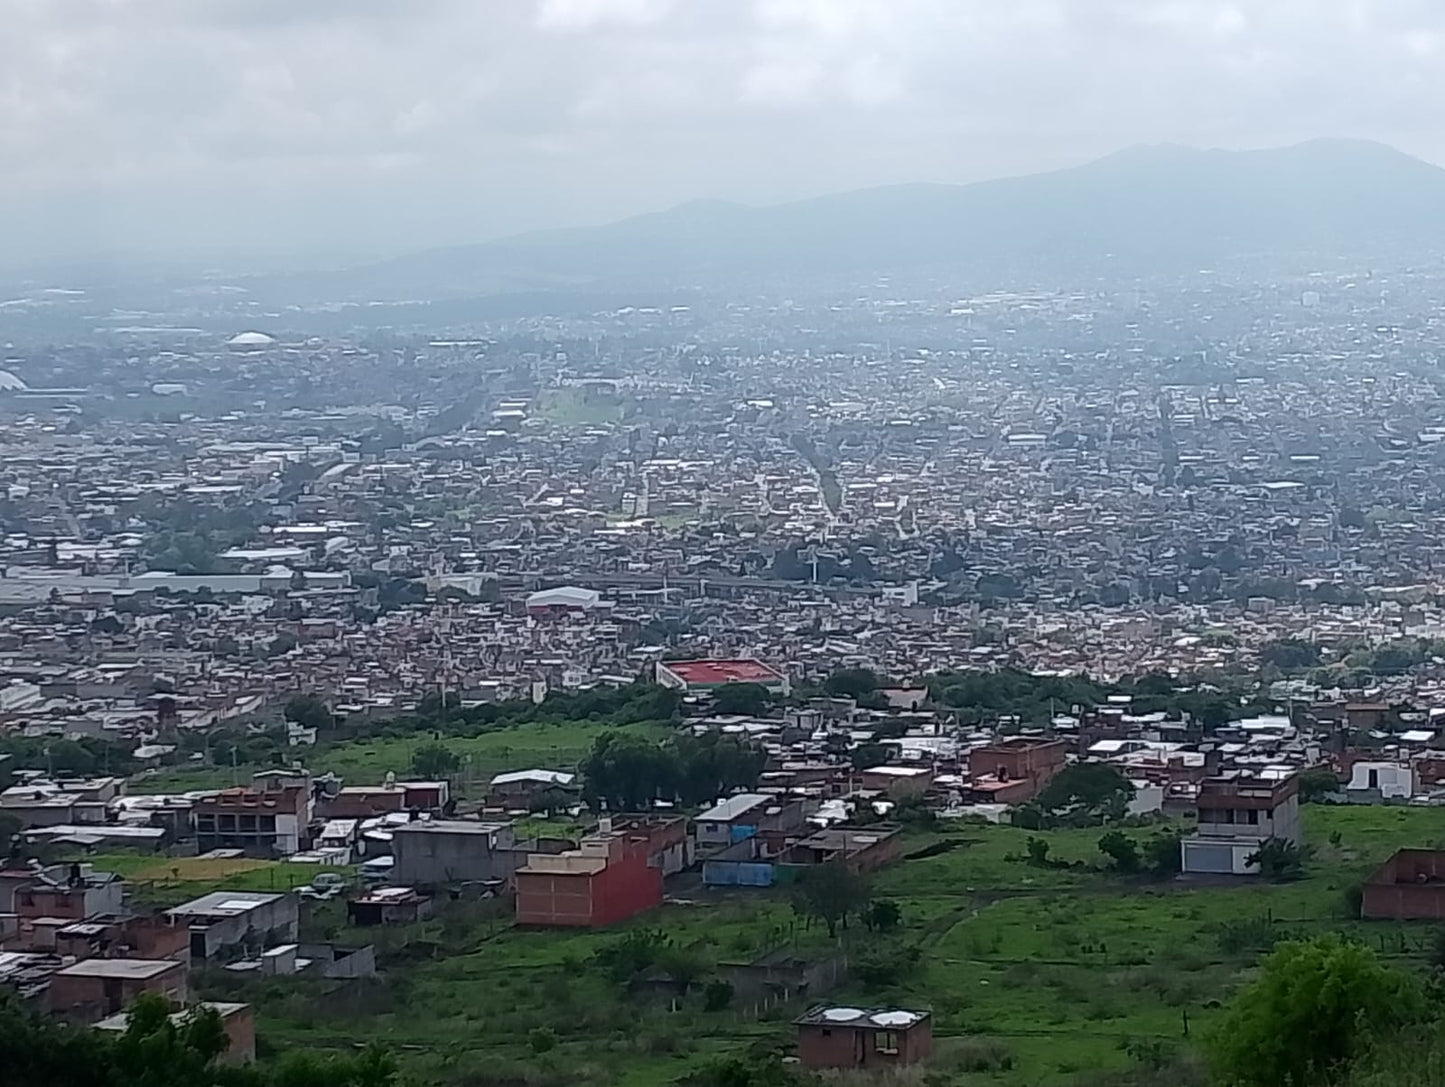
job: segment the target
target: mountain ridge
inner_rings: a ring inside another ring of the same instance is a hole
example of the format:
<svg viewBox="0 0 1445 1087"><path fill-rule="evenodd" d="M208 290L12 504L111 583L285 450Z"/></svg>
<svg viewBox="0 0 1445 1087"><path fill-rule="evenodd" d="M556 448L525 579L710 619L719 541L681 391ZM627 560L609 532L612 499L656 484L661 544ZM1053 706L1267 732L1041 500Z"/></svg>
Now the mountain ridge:
<svg viewBox="0 0 1445 1087"><path fill-rule="evenodd" d="M1132 146L1075 167L963 184L915 182L843 191L768 206L702 199L596 226L529 232L486 242L431 249L339 273L330 286L355 293L399 297L455 296L523 289L635 286L674 287L842 275L931 274L1029 266L1042 276L1066 276L1071 269L1115 266L1121 271L1182 270L1216 261L1284 253L1370 254L1406 246L1427 253L1445 248L1445 170L1375 141L1323 137L1283 147L1240 151L1165 144Z"/></svg>

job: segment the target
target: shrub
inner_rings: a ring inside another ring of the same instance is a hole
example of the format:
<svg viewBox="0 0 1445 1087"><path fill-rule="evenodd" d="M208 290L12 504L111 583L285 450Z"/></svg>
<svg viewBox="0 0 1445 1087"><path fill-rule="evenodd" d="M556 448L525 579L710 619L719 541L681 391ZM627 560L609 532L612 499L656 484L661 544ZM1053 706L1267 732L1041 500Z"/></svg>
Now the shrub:
<svg viewBox="0 0 1445 1087"><path fill-rule="evenodd" d="M998 1073L1012 1071L1015 1059L1010 1047L1002 1041L984 1037L971 1037L957 1040L945 1049L936 1063L957 1072L972 1074Z"/></svg>
<svg viewBox="0 0 1445 1087"><path fill-rule="evenodd" d="M704 1009L709 1012L717 1012L726 1009L732 1002L734 995L734 988L730 983L722 979L714 979L707 983L703 991Z"/></svg>

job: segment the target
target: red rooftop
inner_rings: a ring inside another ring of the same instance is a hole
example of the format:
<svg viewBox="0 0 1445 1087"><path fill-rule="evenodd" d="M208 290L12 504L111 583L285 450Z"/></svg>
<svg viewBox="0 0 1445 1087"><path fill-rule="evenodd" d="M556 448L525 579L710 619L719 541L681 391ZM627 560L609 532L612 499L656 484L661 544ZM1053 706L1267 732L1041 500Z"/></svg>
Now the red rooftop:
<svg viewBox="0 0 1445 1087"><path fill-rule="evenodd" d="M788 678L782 672L754 659L705 659L686 661L659 661L656 667L657 681L660 685L688 691L705 691L731 683L752 683L761 685L776 693L787 694L789 689Z"/></svg>

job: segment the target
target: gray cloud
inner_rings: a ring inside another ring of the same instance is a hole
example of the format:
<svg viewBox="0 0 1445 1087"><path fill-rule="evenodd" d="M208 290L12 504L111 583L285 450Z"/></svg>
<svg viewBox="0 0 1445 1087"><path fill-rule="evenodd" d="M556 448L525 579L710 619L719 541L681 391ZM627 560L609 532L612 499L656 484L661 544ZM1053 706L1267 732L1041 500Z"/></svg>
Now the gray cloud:
<svg viewBox="0 0 1445 1087"><path fill-rule="evenodd" d="M1432 0L305 0L0 0L0 226L9 256L116 251L369 253L464 241L535 226L600 220L706 195L762 202L893 180L963 180L1067 165L1130 143L1166 141L1249 147L1327 135L1373 137L1445 162L1445 136L1432 114L1445 89L1445 4Z"/></svg>

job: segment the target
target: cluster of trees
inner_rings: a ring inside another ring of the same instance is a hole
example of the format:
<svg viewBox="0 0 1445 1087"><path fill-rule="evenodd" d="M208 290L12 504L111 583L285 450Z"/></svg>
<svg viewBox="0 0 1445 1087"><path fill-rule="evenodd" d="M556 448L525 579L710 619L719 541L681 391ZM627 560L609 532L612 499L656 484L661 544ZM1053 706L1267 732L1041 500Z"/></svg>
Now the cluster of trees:
<svg viewBox="0 0 1445 1087"><path fill-rule="evenodd" d="M73 1025L40 1015L13 995L0 993L0 1079L17 1084L75 1087L392 1087L399 1082L396 1062L384 1049L372 1048L357 1054L318 1055L307 1051L292 1051L273 1065L234 1066L218 1063L229 1042L219 1017L213 1010L198 1008L180 1024L172 1021L167 1001L154 994L143 994L132 1007L127 1030L116 1035Z"/></svg>
<svg viewBox="0 0 1445 1087"><path fill-rule="evenodd" d="M627 732L609 731L598 736L590 753L581 764L584 801L594 808L604 807L616 811L647 811L659 800L695 806L736 790L754 788L766 762L765 752L752 745L714 732L698 736L681 732L659 743Z"/></svg>
<svg viewBox="0 0 1445 1087"><path fill-rule="evenodd" d="M148 494L138 501L132 512L158 527L145 544L146 557L152 568L172 570L184 574L216 573L219 565L217 557L223 550L249 542L269 511L262 503L223 505L202 503L186 497L169 500Z"/></svg>
<svg viewBox="0 0 1445 1087"><path fill-rule="evenodd" d="M856 582L870 582L877 576L873 562L865 553L855 548L844 558L825 553L817 553L813 559L802 545L788 545L775 552L767 574L779 580L812 581L816 564L816 580L821 583L837 580Z"/></svg>
<svg viewBox="0 0 1445 1087"><path fill-rule="evenodd" d="M766 686L756 683L729 683L712 691L713 708L716 713L727 715L757 716L765 713L774 701L772 694Z"/></svg>
<svg viewBox="0 0 1445 1087"><path fill-rule="evenodd" d="M1141 841L1120 830L1111 830L1101 836L1098 842L1098 850L1107 857L1114 870L1127 875L1146 874L1161 878L1178 874L1182 865L1180 842L1183 835L1178 829L1159 829Z"/></svg>
<svg viewBox="0 0 1445 1087"><path fill-rule="evenodd" d="M66 776L88 776L99 773L128 775L139 769L131 755L131 748L102 738L84 737L73 739L11 735L0 739L0 754L10 755L12 768L39 770Z"/></svg>
<svg viewBox="0 0 1445 1087"><path fill-rule="evenodd" d="M1203 726L1215 727L1242 713L1269 708L1268 703L1245 704L1240 696L1253 692L1253 678L1234 689L1152 673L1118 684L1099 683L1086 676L1044 676L1013 668L990 672L944 672L928 677L927 684L931 701L957 710L961 721L975 723L1006 716L1016 717L1024 724L1045 725L1053 714L1068 713L1074 707L1091 708L1105 703L1110 695L1129 695L1135 713L1165 712L1174 715L1187 713Z"/></svg>

